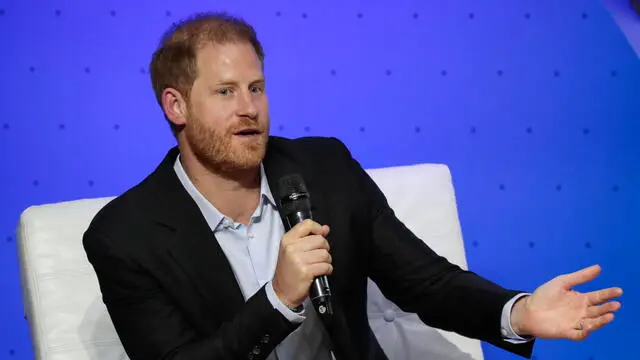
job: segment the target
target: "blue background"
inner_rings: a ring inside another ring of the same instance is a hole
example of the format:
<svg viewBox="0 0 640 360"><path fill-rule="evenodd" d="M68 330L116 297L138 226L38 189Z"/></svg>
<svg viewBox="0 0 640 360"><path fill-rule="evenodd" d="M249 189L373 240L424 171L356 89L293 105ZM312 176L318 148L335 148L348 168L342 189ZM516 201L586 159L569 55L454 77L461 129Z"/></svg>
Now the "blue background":
<svg viewBox="0 0 640 360"><path fill-rule="evenodd" d="M226 10L243 16L255 26L266 49L266 66L273 121L272 133L281 136L325 135L341 137L366 168L431 162L448 164L453 174L470 268L503 285L530 291L552 277L596 263L603 265L603 275L580 291L615 285L624 287L623 306L615 322L580 344L567 341L539 341L535 351L536 359L637 359L640 289L636 264L640 250L640 63L624 34L600 0L391 1L333 0L314 2L274 0L265 1L140 1L0 0L0 105L0 260L2 264L0 314L0 359L29 359L33 356L20 296L15 231L20 213L30 205L119 194L151 172L174 141L153 95L146 66L161 34L172 21L200 10ZM486 344L485 357L492 360L517 358Z"/></svg>

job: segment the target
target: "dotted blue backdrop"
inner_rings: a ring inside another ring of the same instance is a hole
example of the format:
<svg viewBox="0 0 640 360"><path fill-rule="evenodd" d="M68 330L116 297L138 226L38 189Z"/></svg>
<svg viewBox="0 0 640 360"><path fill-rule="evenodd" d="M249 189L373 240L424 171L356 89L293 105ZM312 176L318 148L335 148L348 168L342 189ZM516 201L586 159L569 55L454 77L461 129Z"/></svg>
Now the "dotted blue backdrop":
<svg viewBox="0 0 640 360"><path fill-rule="evenodd" d="M580 291L620 284L625 290L622 307L615 322L580 344L567 341L539 341L535 351L536 359L637 359L640 288L636 263L640 254L640 64L629 40L601 1L593 0L394 1L328 0L321 2L284 1L142 1L0 0L0 99L0 180L0 291L0 359L31 359L33 355L20 295L15 233L20 212L30 205L119 194L151 172L174 141L152 94L147 66L160 35L172 21L200 10L228 10L253 22L266 49L266 64L274 134L283 136L324 135L341 137L366 168L429 162L447 163L453 173L470 268L502 285L530 290L557 275L599 262L605 268L600 278ZM485 357L490 360L517 358L486 344Z"/></svg>

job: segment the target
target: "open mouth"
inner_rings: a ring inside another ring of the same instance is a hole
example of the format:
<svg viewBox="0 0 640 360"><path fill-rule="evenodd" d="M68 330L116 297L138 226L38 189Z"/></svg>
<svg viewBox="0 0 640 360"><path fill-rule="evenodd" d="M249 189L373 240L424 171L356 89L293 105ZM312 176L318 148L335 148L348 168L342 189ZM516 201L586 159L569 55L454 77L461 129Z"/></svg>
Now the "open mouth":
<svg viewBox="0 0 640 360"><path fill-rule="evenodd" d="M253 128L246 128L248 129L243 129L235 133L235 135L244 137L248 137L260 135L261 133L262 132L257 129Z"/></svg>

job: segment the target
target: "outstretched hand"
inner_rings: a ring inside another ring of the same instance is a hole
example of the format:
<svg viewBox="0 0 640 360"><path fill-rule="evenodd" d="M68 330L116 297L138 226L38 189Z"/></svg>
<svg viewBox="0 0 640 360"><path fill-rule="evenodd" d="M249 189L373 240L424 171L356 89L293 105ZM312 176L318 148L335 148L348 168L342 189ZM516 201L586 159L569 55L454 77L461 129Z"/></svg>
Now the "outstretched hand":
<svg viewBox="0 0 640 360"><path fill-rule="evenodd" d="M622 289L617 287L608 288L586 293L576 292L573 287L590 281L597 277L601 271L600 266L596 265L568 274L560 275L539 287L533 294L518 301L512 310L512 326L515 332L521 336L530 336L549 339L567 339L579 341L588 337L590 333L603 327L614 319L614 314L621 306L620 302L611 300L622 295Z"/></svg>

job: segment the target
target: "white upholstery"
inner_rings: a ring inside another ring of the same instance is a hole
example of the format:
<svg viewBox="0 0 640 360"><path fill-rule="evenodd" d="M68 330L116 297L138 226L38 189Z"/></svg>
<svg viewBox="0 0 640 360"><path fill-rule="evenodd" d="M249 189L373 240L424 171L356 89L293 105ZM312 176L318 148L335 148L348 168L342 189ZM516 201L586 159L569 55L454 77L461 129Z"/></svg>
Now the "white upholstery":
<svg viewBox="0 0 640 360"><path fill-rule="evenodd" d="M87 260L81 243L82 235L95 213L113 198L96 198L30 207L22 213L18 230L18 243L25 311L29 322L37 360L106 360L127 359L104 306L94 272ZM449 168L443 165L424 164L420 165L367 170L383 191L400 219L421 238L443 256L465 268L466 261ZM422 360L483 359L480 342L423 325L415 315L404 313L382 296L376 286L370 281L368 312L371 326L391 360Z"/></svg>
<svg viewBox="0 0 640 360"><path fill-rule="evenodd" d="M367 170L384 194L399 219L420 238L439 254L467 270L467 264L451 174L447 166L438 164L423 164L419 165L395 167ZM383 296L373 282L369 280L368 299L368 311L370 325L390 360L484 360L480 342L454 333L432 328L423 324L417 315L405 313Z"/></svg>

